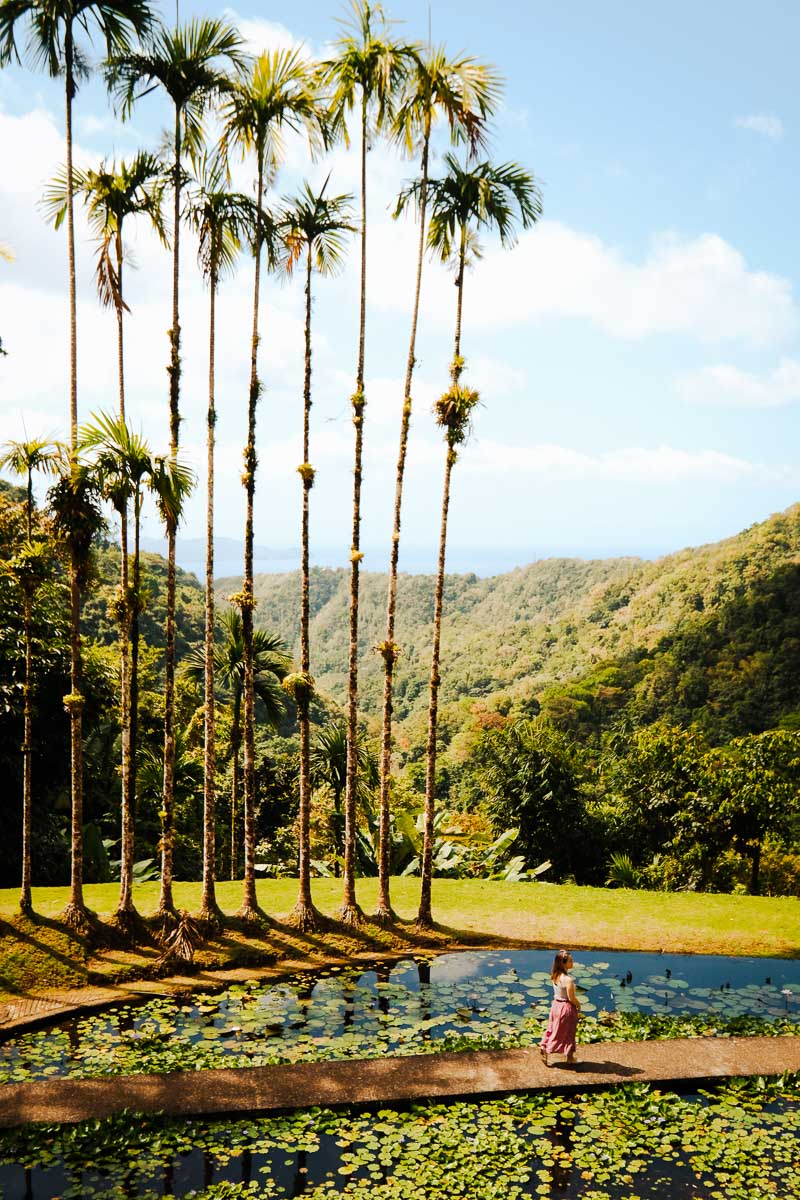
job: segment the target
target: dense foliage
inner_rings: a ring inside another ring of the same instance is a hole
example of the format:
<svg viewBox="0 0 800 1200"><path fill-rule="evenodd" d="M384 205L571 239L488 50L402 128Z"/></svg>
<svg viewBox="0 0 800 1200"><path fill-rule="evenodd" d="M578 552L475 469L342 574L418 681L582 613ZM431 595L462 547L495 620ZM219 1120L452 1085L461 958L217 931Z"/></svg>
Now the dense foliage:
<svg viewBox="0 0 800 1200"><path fill-rule="evenodd" d="M435 869L442 874L496 873L512 856L520 871L551 862L544 878L655 887L796 892L800 883L795 676L777 661L797 632L797 578L786 558L800 541L800 510L794 509L716 547L673 557L656 564L547 562L492 579L449 577L445 643L450 651L444 688L463 693L443 711L437 787L444 809L437 825ZM87 879L113 878L118 850L118 721L115 601L119 559L117 548L105 540L96 545L84 620L87 639ZM51 733L35 742L35 883L66 881L67 731L60 699L68 688L68 634L63 608L64 573L53 548L50 575L36 596L36 717ZM400 576L400 612L410 653L398 664L397 693L402 722L391 826L393 871L418 869L420 813L423 789L424 653L431 611L428 578ZM162 737L165 561L147 553L143 565L138 861L153 862L158 852ZM276 735L259 723L256 818L259 868L270 874L292 874L296 860L297 746L294 710L290 703ZM311 714L317 740L312 855L316 870L340 871L344 741L326 728L345 677L343 656L338 671L324 671ZM192 671L178 675L179 738L175 864L177 877L196 878L201 867L202 691ZM9 574L2 594L1 693L6 711L0 752L15 787L19 786L20 593ZM548 671L561 670L567 656L575 663L575 681L537 687L530 672L508 687L502 657L483 667L455 649L461 640L473 649L504 640L520 648L517 671L529 660L542 629L529 619L535 608L551 632ZM347 600L345 573L312 571L312 639L317 658L333 665L347 650L338 608ZM623 568L641 581L628 589L629 625L614 638L654 644L593 668L583 647L593 631L612 627ZM297 576L259 576L259 622L272 621L291 647L297 636ZM220 693L219 834L222 871L229 869L232 708ZM194 576L178 571L178 645L184 662L203 639L202 590ZM358 858L360 872L376 871L375 756L365 738ZM21 543L23 493L5 486L0 494L0 553L7 569ZM10 804L0 818L9 849L2 882L10 886L18 873L18 809ZM368 575L362 593L365 640L380 629L382 580ZM685 680L699 672L727 690L725 706L710 697L698 708ZM365 645L365 719L375 729L370 687L381 680ZM751 693L757 665L774 699L754 709ZM783 728L754 732L757 711ZM489 847L510 829L518 831L493 858ZM674 677L691 644L696 656ZM734 574L743 581L732 600Z"/></svg>
<svg viewBox="0 0 800 1200"><path fill-rule="evenodd" d="M627 717L638 725L658 720L700 731L712 745L779 726L793 728L800 720L800 506L795 506L727 540L649 562L634 559L582 560L547 559L496 577L447 576L444 598L443 653L443 737L469 723L469 709L518 710L538 701L554 725L582 741L597 744L602 733ZM430 577L403 575L398 582L398 628L404 651L395 669L399 743L403 753L420 753L434 584ZM346 661L346 572L316 567L311 577L312 635L318 681L335 700L343 695ZM380 700L381 666L371 648L381 639L383 576L362 575L361 709L377 715ZM296 644L299 576L261 574L256 581L257 619ZM232 589L229 579L219 584L220 595Z"/></svg>

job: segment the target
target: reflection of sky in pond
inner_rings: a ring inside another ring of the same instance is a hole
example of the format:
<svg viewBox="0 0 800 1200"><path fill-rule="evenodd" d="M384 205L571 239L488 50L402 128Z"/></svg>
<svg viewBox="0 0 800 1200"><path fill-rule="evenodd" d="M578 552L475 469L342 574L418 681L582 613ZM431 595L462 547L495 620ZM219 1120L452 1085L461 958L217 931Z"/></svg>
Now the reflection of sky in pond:
<svg viewBox="0 0 800 1200"><path fill-rule="evenodd" d="M416 1053L452 1034L465 1039L505 1038L539 1030L552 998L549 970L553 955L544 951L467 951L417 961L377 962L357 970L339 968L271 983L236 984L218 993L197 995L186 1001L163 997L138 1006L124 1006L27 1034L0 1045L0 1082L67 1074L92 1076L207 1067L261 1065L281 1061ZM655 1014L785 1017L800 1021L800 961L591 951L576 952L574 973L586 1014L606 1009Z"/></svg>

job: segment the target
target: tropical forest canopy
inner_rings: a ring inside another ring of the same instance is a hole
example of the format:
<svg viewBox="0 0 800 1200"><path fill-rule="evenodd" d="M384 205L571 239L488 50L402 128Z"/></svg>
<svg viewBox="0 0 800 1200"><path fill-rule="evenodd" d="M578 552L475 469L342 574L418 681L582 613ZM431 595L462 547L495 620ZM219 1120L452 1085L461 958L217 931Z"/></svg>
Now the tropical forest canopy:
<svg viewBox="0 0 800 1200"><path fill-rule="evenodd" d="M552 861L542 879L563 875L601 884L622 860L623 882L655 886L750 887L753 845L765 842L758 886L777 891L794 891L800 877L794 783L774 788L765 801L775 811L759 826L757 812L720 814L724 771L737 790L746 786L742 752L771 755L772 770L794 774L800 639L800 505L718 544L657 560L544 560L496 577L447 576L443 619L444 677L438 788L444 806L437 846L440 873L490 873L517 858L519 872ZM89 879L105 879L119 871L115 697L118 635L114 612L120 551L106 538L95 545L93 579L84 608L87 673ZM399 866L414 868L424 781L427 655L432 615L432 577L400 575L398 632L407 651L398 663L396 779L393 800ZM47 801L36 810L37 882L64 882L68 872L68 735L60 698L68 677L68 626L53 616L52 596L42 595L37 677L41 682L36 712L51 734L35 746L36 773ZM142 616L142 756L138 826L143 878L154 874L158 854L166 560L146 553L142 566L148 602ZM257 816L259 855L270 874L295 871L297 795L297 721L290 703L276 730L258 713ZM311 573L312 648L318 672L313 724L318 741L339 721L346 687L346 572L314 568ZM202 773L202 701L196 676L179 672L178 705L180 729L176 865L179 877L197 877L201 869ZM374 795L381 680L372 647L380 629L386 578L370 573L362 578L362 729L367 758L360 815L359 870L375 872ZM297 652L299 573L256 576L257 623L277 633L291 654ZM14 684L19 685L19 616L4 606L2 762L13 789L20 781L19 726L13 719ZM336 775L317 753L313 840L317 870L337 871ZM203 589L195 576L178 570L178 647L185 663L203 638ZM0 494L4 561L10 556L24 492L4 485ZM230 712L220 703L220 794L231 788ZM6 846L18 845L18 811L10 804L2 810ZM223 873L229 868L227 812L223 805L219 827ZM222 609L240 581L216 581ZM488 855L489 847L515 828L517 837ZM8 858L3 883L11 885L17 865ZM756 760L756 784L771 767Z"/></svg>

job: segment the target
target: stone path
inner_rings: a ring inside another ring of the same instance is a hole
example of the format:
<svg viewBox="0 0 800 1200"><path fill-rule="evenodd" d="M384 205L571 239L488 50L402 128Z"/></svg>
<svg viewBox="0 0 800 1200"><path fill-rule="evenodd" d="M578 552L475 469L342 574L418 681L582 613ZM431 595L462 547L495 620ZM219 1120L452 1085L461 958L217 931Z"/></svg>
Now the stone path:
<svg viewBox="0 0 800 1200"><path fill-rule="evenodd" d="M606 1043L579 1047L580 1063L573 1069L560 1062L546 1069L535 1048L450 1053L214 1070L80 1080L58 1079L0 1087L0 1127L36 1121L72 1123L86 1119L107 1117L124 1109L186 1116L266 1113L318 1105L366 1105L498 1095L513 1091L552 1090L564 1092L590 1090L633 1081L694 1087L721 1078L800 1071L800 1037L757 1038L730 1039L699 1038L629 1043Z"/></svg>

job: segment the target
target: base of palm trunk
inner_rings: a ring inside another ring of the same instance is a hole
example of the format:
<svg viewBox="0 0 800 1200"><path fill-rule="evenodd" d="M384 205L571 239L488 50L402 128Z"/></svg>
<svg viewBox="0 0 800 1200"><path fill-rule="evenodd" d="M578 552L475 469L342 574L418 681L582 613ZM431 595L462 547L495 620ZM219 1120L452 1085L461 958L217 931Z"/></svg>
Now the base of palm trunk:
<svg viewBox="0 0 800 1200"><path fill-rule="evenodd" d="M431 911L420 911L417 916L414 929L418 932L429 932L433 930L434 926Z"/></svg>
<svg viewBox="0 0 800 1200"><path fill-rule="evenodd" d="M33 912L32 900L30 896L21 896L19 903L19 910L22 915L27 916L31 916Z"/></svg>
<svg viewBox="0 0 800 1200"><path fill-rule="evenodd" d="M89 910L84 906L70 901L61 914L61 920L64 925L78 933L85 934L89 932L90 926L90 917Z"/></svg>
<svg viewBox="0 0 800 1200"><path fill-rule="evenodd" d="M240 907L236 914L237 918L243 921L251 923L262 923L264 919L264 914L258 908L248 904L245 904Z"/></svg>
<svg viewBox="0 0 800 1200"><path fill-rule="evenodd" d="M321 915L312 903L298 901L288 916L286 922L289 926L302 932L309 932L319 929L321 921Z"/></svg>
<svg viewBox="0 0 800 1200"><path fill-rule="evenodd" d="M396 924L399 921L397 915L390 906L379 906L372 919L377 924L384 927Z"/></svg>
<svg viewBox="0 0 800 1200"><path fill-rule="evenodd" d="M150 923L154 928L157 935L161 941L165 940L174 932L179 922L179 917L177 912L174 908L159 907L154 913L150 919Z"/></svg>
<svg viewBox="0 0 800 1200"><path fill-rule="evenodd" d="M350 926L360 926L365 920L363 912L356 902L349 904L343 904L338 914L338 918L341 923Z"/></svg>
<svg viewBox="0 0 800 1200"><path fill-rule="evenodd" d="M195 916L195 920L206 927L210 931L218 932L222 929L224 922L224 915L218 905L216 903L201 907Z"/></svg>
<svg viewBox="0 0 800 1200"><path fill-rule="evenodd" d="M137 939L145 929L144 920L132 904L128 906L118 907L109 923L113 927L129 941Z"/></svg>

